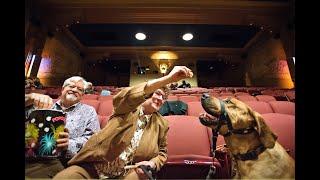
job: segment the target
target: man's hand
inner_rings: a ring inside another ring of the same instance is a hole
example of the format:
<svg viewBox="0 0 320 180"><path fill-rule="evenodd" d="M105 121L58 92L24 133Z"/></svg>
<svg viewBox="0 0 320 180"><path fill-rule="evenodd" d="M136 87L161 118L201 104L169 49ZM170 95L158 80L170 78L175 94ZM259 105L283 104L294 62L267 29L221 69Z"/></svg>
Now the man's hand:
<svg viewBox="0 0 320 180"><path fill-rule="evenodd" d="M56 142L57 142L57 149L60 151L66 151L68 149L69 141L69 131L66 127L64 130L64 132L60 132L59 135L59 137Z"/></svg>
<svg viewBox="0 0 320 180"><path fill-rule="evenodd" d="M154 92L156 90L170 83L176 82L182 79L193 77L193 72L188 68L184 66L175 66L171 72L167 75L159 78L148 81L148 82L144 90L146 94L150 94Z"/></svg>
<svg viewBox="0 0 320 180"><path fill-rule="evenodd" d="M175 66L172 70L167 76L169 77L172 82L176 82L182 79L189 78L193 77L193 73L192 70L191 70L185 66Z"/></svg>
<svg viewBox="0 0 320 180"><path fill-rule="evenodd" d="M149 166L153 169L157 168L156 167L155 163L152 161L141 161L141 162L134 164L138 166L142 165ZM139 176L143 176L144 177L146 176L141 168L136 168L135 170Z"/></svg>
<svg viewBox="0 0 320 180"><path fill-rule="evenodd" d="M40 109L48 109L52 107L53 103L53 101L51 97L50 96L36 93L33 93L25 95L25 105L28 106L32 104L33 104L35 108Z"/></svg>

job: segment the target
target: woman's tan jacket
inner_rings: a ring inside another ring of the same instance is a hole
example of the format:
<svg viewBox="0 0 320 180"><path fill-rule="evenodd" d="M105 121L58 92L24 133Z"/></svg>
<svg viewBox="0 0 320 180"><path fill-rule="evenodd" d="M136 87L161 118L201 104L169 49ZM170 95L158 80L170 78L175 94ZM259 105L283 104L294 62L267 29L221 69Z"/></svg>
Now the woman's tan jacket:
<svg viewBox="0 0 320 180"><path fill-rule="evenodd" d="M91 136L87 142L82 148L68 163L68 165L80 164L87 162L100 162L111 161L118 157L123 150L129 145L135 131L139 113L142 104L150 94L145 94L144 89L146 85L146 82L135 86L126 88L124 89L114 96L113 101L114 110L105 128L104 128L97 133ZM138 147L134 156L133 163L152 160L156 165L158 172L167 159L167 133L169 129L168 121L161 116L158 112L152 114L151 119L145 128L144 132Z"/></svg>

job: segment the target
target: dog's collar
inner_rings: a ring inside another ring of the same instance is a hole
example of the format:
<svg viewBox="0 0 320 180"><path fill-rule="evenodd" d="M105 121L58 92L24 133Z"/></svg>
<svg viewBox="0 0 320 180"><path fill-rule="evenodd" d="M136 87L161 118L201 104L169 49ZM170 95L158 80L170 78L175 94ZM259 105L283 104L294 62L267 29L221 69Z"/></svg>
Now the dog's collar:
<svg viewBox="0 0 320 180"><path fill-rule="evenodd" d="M233 133L234 134L242 134L242 135L251 133L255 131L255 128L253 127L250 127L241 129L236 129L230 130L228 129L227 133L223 134L220 134L225 137L229 136Z"/></svg>
<svg viewBox="0 0 320 180"><path fill-rule="evenodd" d="M256 149L246 152L248 153L243 154L239 154L241 153L234 155L233 155L237 160L241 160L243 161L250 160L254 160L258 159L258 156L263 152L264 152L265 149L266 151L266 147L263 145L258 146Z"/></svg>

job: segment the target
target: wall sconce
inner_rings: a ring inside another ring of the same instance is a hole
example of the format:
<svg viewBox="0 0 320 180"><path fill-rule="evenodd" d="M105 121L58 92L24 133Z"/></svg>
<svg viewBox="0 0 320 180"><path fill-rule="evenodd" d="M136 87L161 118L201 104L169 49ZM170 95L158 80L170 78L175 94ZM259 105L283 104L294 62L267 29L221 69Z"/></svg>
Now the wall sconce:
<svg viewBox="0 0 320 180"><path fill-rule="evenodd" d="M161 59L159 65L160 71L163 75L164 74L167 72L169 65L167 63L163 62L161 62Z"/></svg>
<svg viewBox="0 0 320 180"><path fill-rule="evenodd" d="M150 58L152 59L159 68L161 73L163 74L167 73L168 70L173 63L172 64L172 60L174 60L178 59L178 57L175 53L168 51L158 51L154 53L153 53Z"/></svg>

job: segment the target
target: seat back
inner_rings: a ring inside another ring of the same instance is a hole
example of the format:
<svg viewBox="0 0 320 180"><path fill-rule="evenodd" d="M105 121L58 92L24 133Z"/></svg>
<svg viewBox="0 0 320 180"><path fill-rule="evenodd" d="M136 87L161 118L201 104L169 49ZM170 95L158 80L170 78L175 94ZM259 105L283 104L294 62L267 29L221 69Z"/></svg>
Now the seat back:
<svg viewBox="0 0 320 180"><path fill-rule="evenodd" d="M164 117L169 121L169 125L170 129L168 133L168 156L177 155L200 155L208 157L210 156L210 144L207 133L207 128L200 123L198 117L194 116L176 115Z"/></svg>
<svg viewBox="0 0 320 180"><path fill-rule="evenodd" d="M251 106L251 109L261 114L268 113L274 113L274 112L269 103L261 101L246 101L243 103L246 103L250 108Z"/></svg>
<svg viewBox="0 0 320 180"><path fill-rule="evenodd" d="M100 124L100 128L103 129L107 124L109 120L110 116L104 116L98 115L99 120Z"/></svg>
<svg viewBox="0 0 320 180"><path fill-rule="evenodd" d="M186 95L188 96L180 96L178 97L180 101L182 101L186 103L189 102L199 101L199 98L196 96Z"/></svg>
<svg viewBox="0 0 320 180"><path fill-rule="evenodd" d="M205 113L205 112L202 106L200 101L195 101L197 102L188 102L187 104L188 106L187 115L192 116L196 116L197 118L200 114L201 113Z"/></svg>
<svg viewBox="0 0 320 180"><path fill-rule="evenodd" d="M113 110L113 101L111 100L104 100L106 101L101 101L98 111L97 110L98 115L106 116L110 116L112 114Z"/></svg>
<svg viewBox="0 0 320 180"><path fill-rule="evenodd" d="M84 94L82 97L82 99L87 99L98 100L99 95L93 94Z"/></svg>
<svg viewBox="0 0 320 180"><path fill-rule="evenodd" d="M84 104L86 104L90 106L94 107L94 108L96 111L97 113L100 105L100 102L98 100L88 99L82 99L80 102Z"/></svg>
<svg viewBox="0 0 320 180"><path fill-rule="evenodd" d="M287 101L271 101L269 102L268 102L272 108L275 113L287 114L291 115L295 115L295 103Z"/></svg>
<svg viewBox="0 0 320 180"><path fill-rule="evenodd" d="M262 101L267 102L272 101L276 101L276 98L270 95L258 95L256 96L255 96L258 101Z"/></svg>
<svg viewBox="0 0 320 180"><path fill-rule="evenodd" d="M217 168L218 174L222 176L220 172L222 172L221 165L217 160L210 157L210 144L207 132L207 128L200 123L198 117L193 116L177 115L170 116L164 116L169 122L169 129L167 137L168 147L168 159L165 164L157 174L157 178L162 179L205 179L211 164Z"/></svg>
<svg viewBox="0 0 320 180"><path fill-rule="evenodd" d="M107 96L99 96L98 99L100 101L113 100L113 96L111 95Z"/></svg>
<svg viewBox="0 0 320 180"><path fill-rule="evenodd" d="M169 95L167 100L172 101L177 101L178 99L179 98L175 95Z"/></svg>
<svg viewBox="0 0 320 180"><path fill-rule="evenodd" d="M254 96L248 95L238 95L236 98L241 101L257 101L257 100Z"/></svg>
<svg viewBox="0 0 320 180"><path fill-rule="evenodd" d="M234 98L234 96L226 95L227 96L222 96L216 97L221 100L229 98Z"/></svg>
<svg viewBox="0 0 320 180"><path fill-rule="evenodd" d="M238 96L245 95L250 96L250 94L246 92L238 92L234 93L234 96Z"/></svg>
<svg viewBox="0 0 320 180"><path fill-rule="evenodd" d="M288 150L290 155L294 158L295 158L295 116L293 115L274 113L268 113L266 114L262 114L262 118L263 117L265 121L274 133L278 135L278 137L277 141L287 150Z"/></svg>
<svg viewBox="0 0 320 180"><path fill-rule="evenodd" d="M234 93L230 92L222 92L221 91L220 96L230 96L234 97Z"/></svg>

